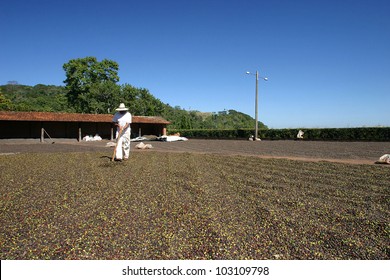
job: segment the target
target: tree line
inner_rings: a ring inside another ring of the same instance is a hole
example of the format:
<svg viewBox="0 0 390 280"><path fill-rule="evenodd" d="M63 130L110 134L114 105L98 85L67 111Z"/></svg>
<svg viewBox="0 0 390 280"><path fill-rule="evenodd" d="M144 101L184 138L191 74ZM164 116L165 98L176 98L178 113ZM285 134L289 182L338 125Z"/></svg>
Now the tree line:
<svg viewBox="0 0 390 280"><path fill-rule="evenodd" d="M178 106L174 107L164 103L153 95L145 88L138 88L128 84L118 85L119 79L118 72L119 66L116 62L106 59L99 62L94 56L85 58L73 59L63 65L66 77L64 81L65 86L59 86L38 84L34 86L20 85L14 81L0 87L0 110L13 111L36 111L104 114L113 114L116 108L121 102L125 103L133 115L144 116L160 116L171 122L169 128L178 129L237 129L254 127L254 119L248 115L232 110L225 110L220 112L204 113L197 111L188 111ZM263 123L259 122L259 128L267 128Z"/></svg>

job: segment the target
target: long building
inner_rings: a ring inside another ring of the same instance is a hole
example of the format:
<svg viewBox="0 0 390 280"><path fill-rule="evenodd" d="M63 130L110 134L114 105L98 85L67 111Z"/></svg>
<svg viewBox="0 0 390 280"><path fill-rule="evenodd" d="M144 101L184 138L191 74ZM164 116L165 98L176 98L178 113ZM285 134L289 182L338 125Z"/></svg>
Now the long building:
<svg viewBox="0 0 390 280"><path fill-rule="evenodd" d="M42 142L44 138L48 136L52 138L73 138L81 141L84 136L89 135L93 136L97 134L104 139L114 139L114 126L112 122L113 115L107 114L89 114L67 113L37 112L20 112L0 111L0 139L27 138L40 138ZM133 116L131 127L133 137L143 135L155 135L157 136L166 135L166 126L171 123L161 117L139 116Z"/></svg>

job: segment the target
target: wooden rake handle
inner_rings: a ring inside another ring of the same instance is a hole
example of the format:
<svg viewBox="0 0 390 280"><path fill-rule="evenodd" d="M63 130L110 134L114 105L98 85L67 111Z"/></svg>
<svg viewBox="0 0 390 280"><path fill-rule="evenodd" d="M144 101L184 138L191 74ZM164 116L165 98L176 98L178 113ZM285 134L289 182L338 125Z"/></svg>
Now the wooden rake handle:
<svg viewBox="0 0 390 280"><path fill-rule="evenodd" d="M111 160L112 161L114 161L115 157L118 144L118 141L121 136L122 132L123 129L121 128L116 139L116 143L113 153Z"/></svg>

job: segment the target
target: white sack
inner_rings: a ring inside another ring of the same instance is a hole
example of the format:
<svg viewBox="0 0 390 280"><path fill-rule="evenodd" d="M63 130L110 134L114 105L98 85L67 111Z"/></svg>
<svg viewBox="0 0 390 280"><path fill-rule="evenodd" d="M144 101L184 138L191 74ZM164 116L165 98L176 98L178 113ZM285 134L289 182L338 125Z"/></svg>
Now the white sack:
<svg viewBox="0 0 390 280"><path fill-rule="evenodd" d="M145 144L142 142L138 144L135 146L137 149L150 149L154 147L150 144Z"/></svg>
<svg viewBox="0 0 390 280"><path fill-rule="evenodd" d="M378 162L381 163L383 163L390 164L390 154L386 154L380 157Z"/></svg>

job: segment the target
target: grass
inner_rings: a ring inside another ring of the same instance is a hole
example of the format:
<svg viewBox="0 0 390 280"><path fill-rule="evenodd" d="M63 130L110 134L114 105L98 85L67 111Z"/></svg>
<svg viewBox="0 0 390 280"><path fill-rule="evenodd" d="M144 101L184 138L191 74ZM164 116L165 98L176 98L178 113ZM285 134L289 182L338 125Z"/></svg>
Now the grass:
<svg viewBox="0 0 390 280"><path fill-rule="evenodd" d="M390 259L389 239L390 235L390 174L387 167L371 165L352 165L321 162L317 163L276 159L261 159L253 157L168 153L151 152L133 153L130 160L122 163L111 162L107 153L71 153L23 154L0 156L1 197L0 204L1 231L0 236L0 259L6 259Z"/></svg>

